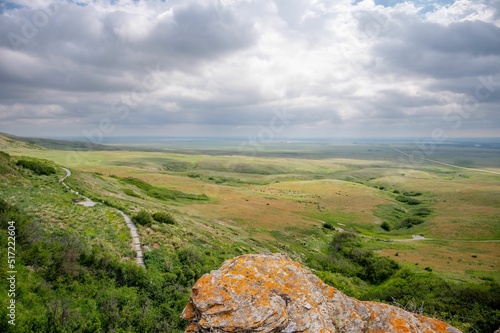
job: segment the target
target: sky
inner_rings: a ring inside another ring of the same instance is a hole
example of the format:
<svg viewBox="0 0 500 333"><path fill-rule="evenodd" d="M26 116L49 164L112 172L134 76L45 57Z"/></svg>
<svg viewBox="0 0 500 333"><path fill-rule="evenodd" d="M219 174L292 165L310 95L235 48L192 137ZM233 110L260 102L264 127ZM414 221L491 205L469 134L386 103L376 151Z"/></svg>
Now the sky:
<svg viewBox="0 0 500 333"><path fill-rule="evenodd" d="M58 0L0 0L0 131L23 136L56 137L61 136L84 137L95 142L113 136L187 136L252 137L270 141L277 137L306 138L421 137L439 140L451 137L500 137L500 0L444 0L440 1L352 0L168 0L164 1Z"/></svg>

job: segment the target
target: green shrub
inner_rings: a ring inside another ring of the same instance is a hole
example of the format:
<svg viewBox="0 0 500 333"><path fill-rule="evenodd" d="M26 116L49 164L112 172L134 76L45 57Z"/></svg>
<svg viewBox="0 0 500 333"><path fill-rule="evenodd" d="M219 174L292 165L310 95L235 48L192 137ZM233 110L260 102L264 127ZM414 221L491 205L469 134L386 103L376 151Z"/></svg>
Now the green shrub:
<svg viewBox="0 0 500 333"><path fill-rule="evenodd" d="M431 214L432 210L429 208L425 207L421 207L416 210L414 214L418 216L427 216Z"/></svg>
<svg viewBox="0 0 500 333"><path fill-rule="evenodd" d="M348 276L357 277L367 282L374 284L379 284L387 280L399 269L399 265L393 260L388 258L375 255L372 251L361 248L360 239L354 234L346 232L342 232L334 236L330 244L329 249L330 260L327 266L329 270Z"/></svg>
<svg viewBox="0 0 500 333"><path fill-rule="evenodd" d="M422 224L424 221L423 219L416 217L408 217L402 221L400 227L403 228L410 228L416 225Z"/></svg>
<svg viewBox="0 0 500 333"><path fill-rule="evenodd" d="M396 198L396 200L402 202L406 203L410 205L416 205L421 204L421 201L414 198L410 198L406 196L400 195L399 194Z"/></svg>
<svg viewBox="0 0 500 333"><path fill-rule="evenodd" d="M124 189L123 191L126 195L134 197L140 198L140 196L132 190L130 189Z"/></svg>
<svg viewBox="0 0 500 333"><path fill-rule="evenodd" d="M156 221L160 223L169 224L176 224L176 221L172 214L165 212L155 212L152 216L152 218Z"/></svg>
<svg viewBox="0 0 500 333"><path fill-rule="evenodd" d="M181 191L173 189L161 187L157 187L150 184L140 179L132 177L127 177L125 178L118 178L127 183L133 185L142 190L149 196L157 199L165 201L174 200L185 200L200 201L204 201L210 199L204 194L197 194L185 193Z"/></svg>
<svg viewBox="0 0 500 333"><path fill-rule="evenodd" d="M396 198L397 201L404 202L404 203L408 202L409 198L405 196L401 195L398 195Z"/></svg>
<svg viewBox="0 0 500 333"><path fill-rule="evenodd" d="M335 230L335 228L332 224L328 223L324 223L323 226L323 228L333 230Z"/></svg>
<svg viewBox="0 0 500 333"><path fill-rule="evenodd" d="M406 191L402 193L406 196L419 196L423 194L420 192L408 191Z"/></svg>
<svg viewBox="0 0 500 333"><path fill-rule="evenodd" d="M133 222L137 224L147 226L151 226L153 222L153 218L152 218L150 213L144 210L142 210L132 217Z"/></svg>
<svg viewBox="0 0 500 333"><path fill-rule="evenodd" d="M381 224L381 228L387 231L390 231L391 229L391 228L390 224L386 221L385 221Z"/></svg>
<svg viewBox="0 0 500 333"><path fill-rule="evenodd" d="M407 202L407 204L412 205L417 205L421 204L421 201L413 198L409 198Z"/></svg>
<svg viewBox="0 0 500 333"><path fill-rule="evenodd" d="M37 175L48 175L55 174L56 172L55 168L43 162L35 160L20 159L16 164L17 165L30 170L34 172Z"/></svg>

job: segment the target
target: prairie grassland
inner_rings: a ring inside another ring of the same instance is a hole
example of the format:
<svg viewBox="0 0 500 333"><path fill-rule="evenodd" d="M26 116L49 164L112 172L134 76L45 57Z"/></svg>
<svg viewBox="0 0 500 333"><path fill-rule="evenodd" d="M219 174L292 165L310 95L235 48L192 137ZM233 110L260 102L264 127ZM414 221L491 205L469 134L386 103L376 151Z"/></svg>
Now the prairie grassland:
<svg viewBox="0 0 500 333"><path fill-rule="evenodd" d="M445 274L448 278L462 280L465 275L485 280L492 279L498 279L498 273L500 269L498 248L499 244L496 242L483 242L449 241L431 241L421 242L414 241L403 244L390 244L384 249L379 251L378 253L404 263L415 265L415 267L423 270L427 267L431 267L434 270Z"/></svg>
<svg viewBox="0 0 500 333"><path fill-rule="evenodd" d="M399 154L385 145L339 144L294 144L277 143L268 146L255 157L242 155L230 147L204 145L204 149L177 147L167 152L107 151L78 152L79 159L72 159L72 152L40 149L19 145L5 149L12 155L24 155L47 159L76 171L71 185L93 197L107 200L131 213L144 209L152 211L166 210L174 213L180 222L176 228L169 226L138 227L146 247L164 246L173 249L199 238L207 242L216 242L246 251L285 251L300 258L306 251L320 251L329 238L328 230L321 227L327 222L337 228L359 232L365 237L368 246L398 261L423 268L431 266L434 271L459 279L498 278L499 265L500 215L500 176L439 165L427 161L413 165L404 164ZM449 146L439 146L430 157L467 167L500 171L500 159L495 149ZM140 189L115 177L133 177L158 187L165 187L193 194L206 194L210 199L204 202L161 201L149 196ZM407 228L400 228L401 221L418 213L418 208L426 208L429 213L422 217L423 223ZM417 206L400 201L401 196L416 199ZM413 146L399 144L396 148L412 153ZM412 241L411 235L423 235L430 240ZM386 231L380 226L386 221L392 230Z"/></svg>

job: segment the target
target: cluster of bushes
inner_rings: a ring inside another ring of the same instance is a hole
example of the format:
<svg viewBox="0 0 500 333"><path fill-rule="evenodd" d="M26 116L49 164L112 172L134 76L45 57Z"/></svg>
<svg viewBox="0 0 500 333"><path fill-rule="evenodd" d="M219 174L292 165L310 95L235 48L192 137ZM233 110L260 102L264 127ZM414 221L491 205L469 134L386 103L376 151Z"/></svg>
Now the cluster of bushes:
<svg viewBox="0 0 500 333"><path fill-rule="evenodd" d="M418 216L427 216L431 214L432 212L433 211L429 208L425 207L420 207L414 211L414 214Z"/></svg>
<svg viewBox="0 0 500 333"><path fill-rule="evenodd" d="M185 193L181 191L162 187L157 187L137 178L131 177L122 178L116 177L126 183L133 185L142 190L149 196L157 199L166 201L173 200L181 200L200 201L204 201L209 199L207 195L203 194L195 194Z"/></svg>
<svg viewBox="0 0 500 333"><path fill-rule="evenodd" d="M417 199L414 198L401 195L398 195L396 198L397 201L403 202L408 204L409 205L417 205L421 204L421 201Z"/></svg>
<svg viewBox="0 0 500 333"><path fill-rule="evenodd" d="M394 227L395 229L408 229L425 222L425 220L419 217L420 216L425 216L431 213L421 213L419 214L418 212L414 214L418 216L416 216L410 216L405 218ZM380 226L383 230L388 231L392 231L393 227L388 221L383 221Z"/></svg>
<svg viewBox="0 0 500 333"><path fill-rule="evenodd" d="M160 223L166 224L170 224L172 225L176 224L176 221L172 214L165 212L159 211L161 212L157 212L153 213L152 218L156 221Z"/></svg>
<svg viewBox="0 0 500 333"><path fill-rule="evenodd" d="M364 249L360 246L360 239L354 234L346 232L340 232L334 236L328 247L328 254L324 255L318 254L316 255L312 254L308 260L308 264L311 268L322 271L327 271L339 273L345 276L356 277L369 283L375 284L379 284L391 277L400 267L395 261L388 258L377 256L371 251Z"/></svg>
<svg viewBox="0 0 500 333"><path fill-rule="evenodd" d="M403 220L400 225L400 228L410 228L416 225L418 225L424 223L424 220L420 218L416 217L408 217Z"/></svg>
<svg viewBox="0 0 500 333"><path fill-rule="evenodd" d="M156 212L152 214L145 210L141 210L136 214L132 217L133 222L137 224L150 227L154 221L165 224L176 224L176 221L172 214L165 212Z"/></svg>
<svg viewBox="0 0 500 333"><path fill-rule="evenodd" d="M51 175L56 173L56 169L52 166L47 164L47 163L37 160L33 159L21 159L17 161L16 165L17 165L30 170L36 174L37 175Z"/></svg>
<svg viewBox="0 0 500 333"><path fill-rule="evenodd" d="M410 228L423 223L426 221L422 218L428 216L433 212L429 207L416 207L415 208L405 209L394 208L394 210L391 214L392 218L390 217L379 226L386 231L390 231L393 229L405 229ZM411 206L421 205L422 201L415 198L422 195L422 192L408 191L402 192L396 189L393 193L397 194L396 199L397 201L405 203Z"/></svg>
<svg viewBox="0 0 500 333"><path fill-rule="evenodd" d="M403 195L408 196L409 196L413 197L422 195L422 193L421 192L409 191L405 191L404 190Z"/></svg>
<svg viewBox="0 0 500 333"><path fill-rule="evenodd" d="M416 272L404 267L396 273L393 277L382 284L373 288L362 295L361 299L401 304L422 304L423 314L439 318L459 328L464 332L492 332L499 328L500 322L500 285L493 282L479 284L463 282L459 283L445 280L432 273L432 269L426 270L429 272Z"/></svg>
<svg viewBox="0 0 500 333"><path fill-rule="evenodd" d="M354 234L346 232L341 232L334 236L329 244L328 253L311 253L307 259L307 266L315 270L317 275L326 282L354 297L364 300L377 301L392 304L421 304L424 315L435 317L450 323L465 332L492 332L497 329L500 324L500 285L492 281L488 281L481 284L468 283L464 282L458 283L447 281L432 273L432 269L427 268L425 272L418 272L406 267L402 267L394 261L388 258L378 256L370 250L364 249L359 237Z"/></svg>
<svg viewBox="0 0 500 333"><path fill-rule="evenodd" d="M332 240L329 246L329 254L332 262L347 262L350 264L344 266L350 270L349 275L353 275L363 280L373 284L379 284L391 277L399 268L398 263L391 259L375 255L372 251L364 249L360 246L360 240L355 234L344 232L337 234Z"/></svg>

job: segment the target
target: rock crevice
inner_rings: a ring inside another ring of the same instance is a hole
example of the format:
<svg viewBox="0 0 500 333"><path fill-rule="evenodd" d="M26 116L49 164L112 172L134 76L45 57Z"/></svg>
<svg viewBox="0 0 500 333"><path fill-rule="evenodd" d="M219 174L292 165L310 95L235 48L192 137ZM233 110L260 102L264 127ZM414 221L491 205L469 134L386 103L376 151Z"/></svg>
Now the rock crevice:
<svg viewBox="0 0 500 333"><path fill-rule="evenodd" d="M458 329L438 320L411 313L397 307L375 302L363 302L347 296L336 289L324 283L307 269L283 254L270 255L245 255L226 261L219 269L201 277L193 287L188 304L182 313L182 317L191 323L185 333L222 333L231 332L250 333L254 332L265 333L292 333L296 332L313 333L347 332L351 333L362 332L380 333L385 332L431 333L435 332L460 333Z"/></svg>

